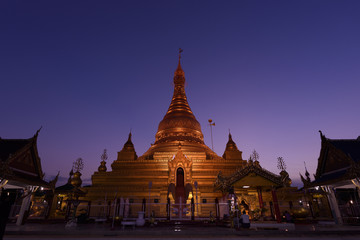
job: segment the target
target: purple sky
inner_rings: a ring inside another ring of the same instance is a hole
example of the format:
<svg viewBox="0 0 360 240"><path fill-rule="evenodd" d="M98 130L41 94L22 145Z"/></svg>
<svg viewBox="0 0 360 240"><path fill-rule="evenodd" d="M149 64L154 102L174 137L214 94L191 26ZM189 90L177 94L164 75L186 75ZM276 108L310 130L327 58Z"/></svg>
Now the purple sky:
<svg viewBox="0 0 360 240"><path fill-rule="evenodd" d="M142 155L154 141L158 125L167 111L173 92L172 80L177 64L178 47L184 48L182 63L187 83L186 91L189 103L202 128L206 144L211 147L210 131L207 120L211 117L217 125L213 128L214 151L222 156L230 129L234 139L246 160L254 149L260 154L260 165L277 174L277 157L283 157L294 183L304 171L304 160L311 175L315 172L320 149L319 129L329 138L356 138L360 133L360 1L327 0L279 1L132 1L24 1L2 0L0 4L0 138L29 138L42 126L38 141L38 147L43 169L48 179L59 171L66 179L73 163L80 156L84 161L83 179L87 180L98 167L103 149L108 149L108 168L123 146L131 128L137 155Z"/></svg>

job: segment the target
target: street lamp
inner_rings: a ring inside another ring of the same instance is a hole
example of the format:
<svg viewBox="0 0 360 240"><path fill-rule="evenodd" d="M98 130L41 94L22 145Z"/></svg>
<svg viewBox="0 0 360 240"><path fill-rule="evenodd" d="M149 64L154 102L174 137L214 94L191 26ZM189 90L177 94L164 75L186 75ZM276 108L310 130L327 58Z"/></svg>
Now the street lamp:
<svg viewBox="0 0 360 240"><path fill-rule="evenodd" d="M198 197L197 193L198 183L199 182L195 181L194 184L196 191L196 202L197 216L199 216L198 203Z"/></svg>

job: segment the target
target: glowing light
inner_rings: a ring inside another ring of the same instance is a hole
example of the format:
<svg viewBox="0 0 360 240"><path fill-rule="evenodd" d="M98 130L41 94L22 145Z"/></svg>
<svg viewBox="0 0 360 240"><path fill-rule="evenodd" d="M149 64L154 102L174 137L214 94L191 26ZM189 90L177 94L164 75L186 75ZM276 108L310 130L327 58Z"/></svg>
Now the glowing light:
<svg viewBox="0 0 360 240"><path fill-rule="evenodd" d="M251 187L246 185L244 186L242 187L244 188L249 188Z"/></svg>

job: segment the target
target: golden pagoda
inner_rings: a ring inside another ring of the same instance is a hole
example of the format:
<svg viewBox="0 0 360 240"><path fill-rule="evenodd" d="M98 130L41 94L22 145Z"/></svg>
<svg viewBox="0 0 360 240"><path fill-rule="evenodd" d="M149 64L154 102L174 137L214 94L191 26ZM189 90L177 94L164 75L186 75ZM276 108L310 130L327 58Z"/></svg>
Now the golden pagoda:
<svg viewBox="0 0 360 240"><path fill-rule="evenodd" d="M108 202L118 198L128 199L132 207L132 214L136 215L137 211L152 209L157 216L166 216L168 210L166 206L169 202L173 204L188 204L192 201L196 204L195 216L208 216L212 213L219 215L219 210L215 208L215 203L224 202L228 203L228 193L232 191L240 196L238 204L242 203L249 210L264 207L263 199L267 199L271 202L277 202L273 189L289 185L288 175L283 180L280 175L276 175L261 168L259 162L243 160L242 154L230 135L222 158L204 144L204 139L200 124L196 119L189 105L185 92L185 74L181 66L179 53L179 62L174 74L174 93L169 107L165 115L159 124L154 143L142 156L138 157L135 150L130 132L127 141L119 152L117 158L111 165L112 170L108 171L103 160L98 170L92 176L92 185L87 190L87 197L95 205L111 204ZM276 215L279 215L278 205L272 204L277 206ZM96 214L92 209L92 215Z"/></svg>

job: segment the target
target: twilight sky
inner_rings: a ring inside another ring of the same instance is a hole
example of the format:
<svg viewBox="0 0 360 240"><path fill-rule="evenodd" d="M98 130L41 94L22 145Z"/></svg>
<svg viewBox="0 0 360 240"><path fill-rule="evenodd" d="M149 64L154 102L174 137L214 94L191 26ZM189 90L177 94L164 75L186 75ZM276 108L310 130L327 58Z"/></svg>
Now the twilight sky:
<svg viewBox="0 0 360 240"><path fill-rule="evenodd" d="M142 155L154 141L158 125L167 111L173 92L172 82L178 59L178 47L184 48L182 63L187 83L186 91L189 103L202 128L206 144L211 147L209 117L216 123L213 132L215 153L222 155L227 141L229 128L245 160L255 148L260 156L260 165L277 174L277 157L282 156L292 179L296 184L300 172L304 173L304 160L311 175L315 173L320 149L319 129L329 138L357 138L360 134L360 1L343 0L261 1L145 1L24 1L2 0L0 6L0 138L29 138L42 126L38 141L38 150L47 180L58 173L66 179L73 163L80 156L84 161L83 180L87 183L100 164L100 157L104 148L108 150L108 170L126 141L131 128L137 156Z"/></svg>

